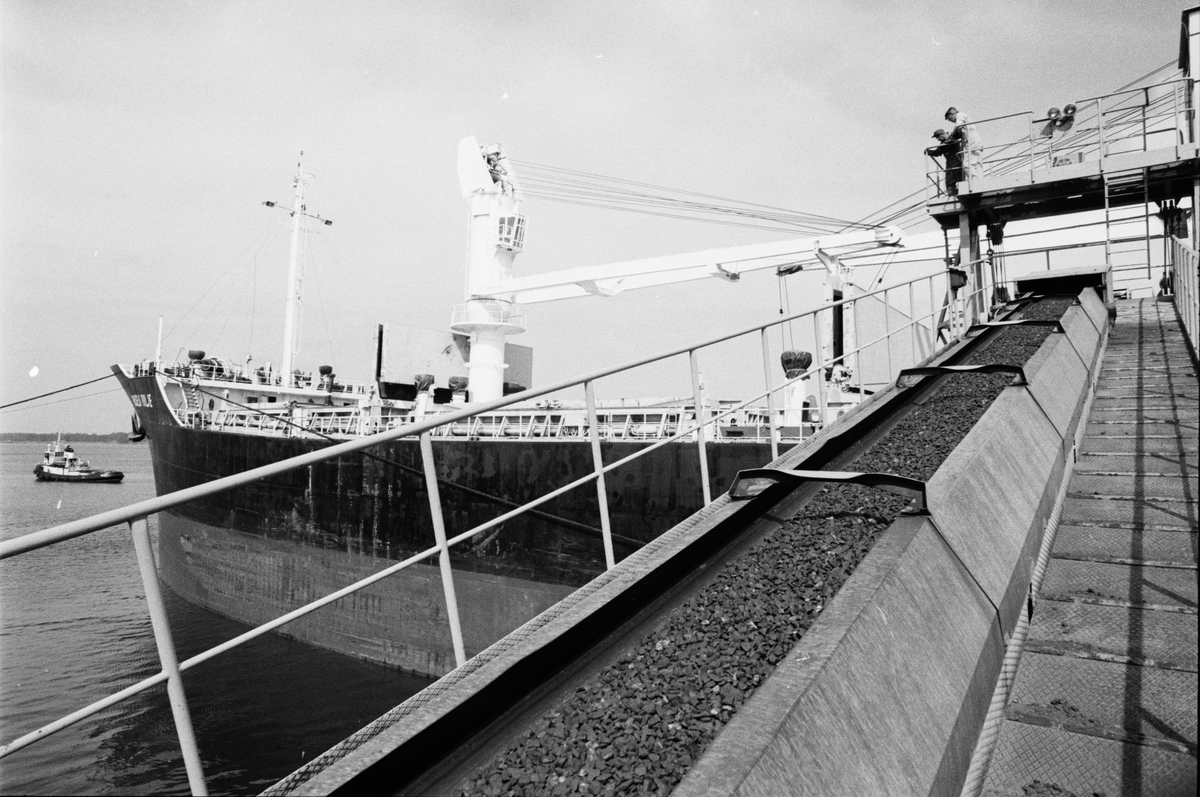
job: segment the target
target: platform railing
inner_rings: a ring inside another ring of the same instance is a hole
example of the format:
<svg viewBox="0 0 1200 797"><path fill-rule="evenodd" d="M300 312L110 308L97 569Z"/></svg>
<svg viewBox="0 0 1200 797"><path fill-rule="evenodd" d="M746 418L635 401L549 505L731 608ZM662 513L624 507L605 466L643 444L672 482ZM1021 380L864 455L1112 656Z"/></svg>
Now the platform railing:
<svg viewBox="0 0 1200 797"><path fill-rule="evenodd" d="M704 503L712 502L705 453L706 433L730 415L765 399L770 422L771 458L778 458L779 418L783 411L775 409L776 396L801 380L816 376L820 381L828 369L855 363L865 351L883 345L887 351L887 369L892 376L962 336L971 323L966 309L972 301L982 302L985 285L951 296L946 273L937 273L897 283L818 308L665 352L484 403L474 408L441 414L369 437L353 440L65 524L0 542L0 559L6 559L124 523L130 528L162 667L162 671L1 746L0 759L165 681L191 790L195 795L208 793L182 681L183 672L418 563L437 557L447 606L447 615L457 667L466 661L449 549L530 511L578 487L595 482L607 569L615 566L605 475L663 446L691 438L698 447ZM185 660L178 662L161 595L149 535L149 519L152 515L290 471L365 450L404 437L418 437L436 545ZM446 536L431 437L438 428L523 401L581 386L585 394L594 471L453 537ZM690 426L681 416L678 431L612 463L602 462L594 385L599 379L680 356L686 356L697 410ZM718 344L747 336L761 345L765 389L741 403L706 408L700 393L700 353ZM777 383L773 378L768 333L805 321L812 323L816 352L812 366L803 373ZM907 296L907 321L893 326L890 312L884 312L884 333L863 343L858 308L865 299L890 302L895 297ZM856 347L826 361L822 353L824 314L832 314L837 306L850 317ZM828 421L824 390L817 389L820 419ZM901 335L910 342L908 357L892 349ZM918 298L928 294L928 305L918 312ZM864 392L862 373L858 368L858 391Z"/></svg>
<svg viewBox="0 0 1200 797"><path fill-rule="evenodd" d="M1147 86L1134 88L1076 101L1076 111L1069 124L1063 122L1064 117L1026 111L984 118L971 122L969 128L981 143L981 150L973 163L965 152L958 193L967 193L977 189L981 178L1026 172L1031 183L1038 171L1126 154L1195 143L1195 112L1186 101L1189 79L1180 78ZM954 198L946 192L945 165L927 154L926 185L926 202L944 202Z"/></svg>
<svg viewBox="0 0 1200 797"><path fill-rule="evenodd" d="M1174 303L1194 356L1200 351L1197 346L1200 329L1200 255L1183 241L1173 235L1170 239L1170 282L1165 287L1174 294Z"/></svg>

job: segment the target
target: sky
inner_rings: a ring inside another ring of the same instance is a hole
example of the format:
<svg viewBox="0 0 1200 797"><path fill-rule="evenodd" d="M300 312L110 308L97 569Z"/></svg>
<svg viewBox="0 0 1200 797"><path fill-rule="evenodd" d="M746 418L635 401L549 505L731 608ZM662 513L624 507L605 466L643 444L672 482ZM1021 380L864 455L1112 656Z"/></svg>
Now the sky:
<svg viewBox="0 0 1200 797"><path fill-rule="evenodd" d="M1055 105L1112 91L1177 58L1181 3L1158 0L979 2L623 2L231 2L0 0L0 405L105 376L111 364L153 358L161 315L165 358L190 348L257 363L281 360L287 245L286 215L260 203L287 202L298 156L313 175L308 208L335 222L314 238L306 277L302 367L328 363L344 378L370 379L376 323L387 321L446 330L452 307L462 301L467 219L456 176L457 142L467 135L502 144L513 159L856 220L921 188L930 134L950 104L981 118ZM768 320L780 311L780 286L764 272L735 285L714 281L528 307L528 331L511 341L533 347L535 382L555 380ZM516 261L517 275L787 237L774 233L620 213L529 199L525 251ZM114 379L0 412L0 431L109 432L127 430L131 408ZM792 310L817 302L819 284L801 276L786 288ZM710 379L723 388L738 388L737 369ZM597 389L602 398L628 387L616 381Z"/></svg>

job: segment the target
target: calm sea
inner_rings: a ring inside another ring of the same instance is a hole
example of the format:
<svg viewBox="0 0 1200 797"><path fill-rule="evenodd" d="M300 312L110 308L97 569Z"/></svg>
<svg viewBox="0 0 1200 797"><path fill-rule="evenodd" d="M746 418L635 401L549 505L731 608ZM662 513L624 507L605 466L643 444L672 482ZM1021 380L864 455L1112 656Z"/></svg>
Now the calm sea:
<svg viewBox="0 0 1200 797"><path fill-rule="evenodd" d="M159 671L159 664L133 546L127 527L109 529L0 563L0 743L5 743ZM186 672L184 683L211 793L255 794L426 685L427 681L269 634ZM0 794L187 794L189 790L164 685L159 686L0 760ZM145 444L89 444L75 449L96 468L123 470L126 476L120 485L40 483L31 474L45 447L39 443L0 443L0 538L6 539L154 496L149 449ZM184 602L163 586L180 660L241 634L247 627Z"/></svg>

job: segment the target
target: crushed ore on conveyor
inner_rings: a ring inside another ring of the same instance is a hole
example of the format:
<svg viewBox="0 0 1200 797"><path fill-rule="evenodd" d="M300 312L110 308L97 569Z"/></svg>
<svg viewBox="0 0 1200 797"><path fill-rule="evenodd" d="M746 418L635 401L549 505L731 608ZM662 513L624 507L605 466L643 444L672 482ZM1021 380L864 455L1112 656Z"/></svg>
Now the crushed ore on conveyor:
<svg viewBox="0 0 1200 797"><path fill-rule="evenodd" d="M826 486L785 525L721 567L713 582L669 613L651 634L639 640L614 664L591 677L459 789L463 795L669 794L710 742L794 646L908 501L902 497L850 485ZM1011 375L960 375L946 378L936 395L899 422L889 433L845 469L853 471L883 471L927 481L1011 380ZM965 362L1023 365L1051 332L1047 327L1010 327ZM1071 300L1054 298L1026 308L1024 318L1055 319L1061 317Z"/></svg>

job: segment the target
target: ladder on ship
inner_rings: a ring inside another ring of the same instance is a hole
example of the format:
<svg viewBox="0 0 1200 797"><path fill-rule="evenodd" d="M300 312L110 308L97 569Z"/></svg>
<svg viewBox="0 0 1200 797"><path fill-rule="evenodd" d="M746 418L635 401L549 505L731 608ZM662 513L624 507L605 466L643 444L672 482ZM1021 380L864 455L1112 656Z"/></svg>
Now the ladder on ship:
<svg viewBox="0 0 1200 797"><path fill-rule="evenodd" d="M1149 169L1145 167L1121 171L1103 173L1105 240L1105 259L1113 270L1113 286L1118 298L1127 297L1135 287L1144 286L1143 280L1152 279L1149 179ZM1134 208L1139 203L1127 201L1140 193L1141 214L1131 216L1120 210Z"/></svg>
<svg viewBox="0 0 1200 797"><path fill-rule="evenodd" d="M198 386L193 383L188 383L183 390L186 404L186 409L190 411L197 411L202 409Z"/></svg>

